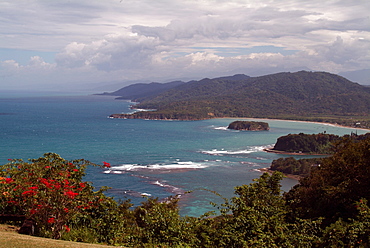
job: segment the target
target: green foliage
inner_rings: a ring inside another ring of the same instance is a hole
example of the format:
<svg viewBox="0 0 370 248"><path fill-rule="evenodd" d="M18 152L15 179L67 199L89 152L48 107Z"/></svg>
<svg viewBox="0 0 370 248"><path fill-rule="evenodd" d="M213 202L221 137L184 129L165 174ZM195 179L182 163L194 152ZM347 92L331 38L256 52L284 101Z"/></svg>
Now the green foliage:
<svg viewBox="0 0 370 248"><path fill-rule="evenodd" d="M228 127L228 129L241 130L249 130L256 131L265 130L269 130L269 126L268 123L264 122L246 121L235 121L231 123L230 123Z"/></svg>
<svg viewBox="0 0 370 248"><path fill-rule="evenodd" d="M334 123L346 118L346 124L355 125L359 122L362 128L370 123L370 90L366 87L351 82L339 76L323 72L311 72L302 71L294 73L280 73L258 77L229 77L192 81L170 89L154 96L142 97L137 108L156 109L156 111L134 113L131 117L121 114L122 118L166 119L197 120L219 117L259 117L297 119L311 118L320 119ZM336 118L326 118L332 115ZM121 115L113 115L117 118ZM357 121L358 117L362 121ZM368 117L363 119L364 115Z"/></svg>
<svg viewBox="0 0 370 248"><path fill-rule="evenodd" d="M38 159L31 160L27 163L20 160L13 160L0 167L0 209L2 214L24 214L28 217L35 219L40 229L38 235L75 241L120 245L128 247L347 247L370 247L370 210L368 204L370 192L369 164L370 158L370 137L362 137L358 140L345 139L335 145L336 153L331 157L323 159L319 166L315 167L309 176L301 180L300 184L282 196L280 182L283 177L282 173L276 171L271 175L265 173L251 184L235 187L235 196L218 206L221 211L220 216L184 217L179 216L178 198L174 197L161 201L148 197L141 205L134 208L129 201L119 202L103 194L106 187L94 192L91 183L82 181L85 167L91 163L84 160L66 161L56 154L49 153Z"/></svg>
<svg viewBox="0 0 370 248"><path fill-rule="evenodd" d="M134 215L136 219L137 225L141 228L141 232L139 237L141 243L158 243L167 244L171 246L176 245L183 241L186 237L182 231L182 227L183 223L179 215L177 206L178 198L171 198L166 201L168 202L159 202L158 199L153 199L149 198L146 202L143 202L142 206L137 207L134 211Z"/></svg>
<svg viewBox="0 0 370 248"><path fill-rule="evenodd" d="M24 215L28 218L36 221L38 225L38 231L44 236L56 238L60 238L62 231L69 229L67 222L69 219L74 218L84 210L91 207L90 202L93 196L91 183L81 181L86 167L90 162L83 160L66 161L56 154L48 153L43 157L25 162L21 160L12 160L7 164L1 166L0 171L3 182L0 187L3 196L0 200L0 213Z"/></svg>
<svg viewBox="0 0 370 248"><path fill-rule="evenodd" d="M275 160L271 163L270 170L277 171L279 171L283 173L288 174L303 176L303 177L308 176L312 168L320 165L322 160L321 158L302 159L298 159L298 160L292 157L287 157L289 158L280 158L276 160Z"/></svg>
<svg viewBox="0 0 370 248"><path fill-rule="evenodd" d="M320 166L313 169L308 177L302 179L299 185L297 185L286 195L289 205L293 208L293 212L299 216L305 218L325 217L328 222L336 221L340 217L345 219L352 218L356 215L356 210L353 205L354 202L364 198L369 200L370 192L370 174L368 173L370 169L370 138L362 140L356 142L348 138L344 139L335 146L336 153L332 157L324 158Z"/></svg>
<svg viewBox="0 0 370 248"><path fill-rule="evenodd" d="M339 140L341 138L337 135L320 133L318 134L308 134L300 133L298 134L291 134L284 136L278 138L273 150L288 152L297 153L303 153L326 154L331 154L334 152L332 148L332 143Z"/></svg>
<svg viewBox="0 0 370 248"><path fill-rule="evenodd" d="M345 221L341 218L334 223L327 227L324 231L323 243L322 245L326 247L368 247L370 243L370 210L366 199L361 199L356 203L356 207L358 211L358 215L354 219L350 219Z"/></svg>

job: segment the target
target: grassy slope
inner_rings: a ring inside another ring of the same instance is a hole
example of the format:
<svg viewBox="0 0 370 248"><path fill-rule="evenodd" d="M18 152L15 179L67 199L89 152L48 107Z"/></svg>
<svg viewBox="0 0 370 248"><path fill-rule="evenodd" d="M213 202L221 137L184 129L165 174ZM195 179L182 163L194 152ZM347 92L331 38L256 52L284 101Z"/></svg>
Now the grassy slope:
<svg viewBox="0 0 370 248"><path fill-rule="evenodd" d="M17 228L12 226L6 225L0 225L0 248L52 248L50 247L57 248L101 248L112 247L114 246L99 245L83 243L66 241L49 239L36 237L32 236L17 234Z"/></svg>

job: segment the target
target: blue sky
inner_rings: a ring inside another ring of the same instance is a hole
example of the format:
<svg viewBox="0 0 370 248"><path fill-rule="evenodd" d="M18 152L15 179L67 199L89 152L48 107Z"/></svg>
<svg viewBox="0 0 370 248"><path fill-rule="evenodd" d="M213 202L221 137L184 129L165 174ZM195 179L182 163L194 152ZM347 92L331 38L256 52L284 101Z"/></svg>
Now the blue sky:
<svg viewBox="0 0 370 248"><path fill-rule="evenodd" d="M85 90L122 81L122 87L134 81L150 82L155 81L164 82L177 79L196 79L229 75L240 72L254 77L260 74L303 69L326 71L334 73L370 69L370 0L333 0L329 1L273 0L260 1L252 0L156 0L80 0L76 1L60 0L55 1L41 0L1 0L0 5L0 87L4 90L30 89L57 90Z"/></svg>

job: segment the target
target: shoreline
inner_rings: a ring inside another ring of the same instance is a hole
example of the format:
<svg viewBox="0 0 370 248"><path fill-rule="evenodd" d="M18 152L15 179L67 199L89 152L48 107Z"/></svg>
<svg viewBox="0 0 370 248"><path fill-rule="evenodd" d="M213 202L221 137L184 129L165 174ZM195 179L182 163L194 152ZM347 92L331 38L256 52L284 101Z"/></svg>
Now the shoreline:
<svg viewBox="0 0 370 248"><path fill-rule="evenodd" d="M262 150L266 152L273 153L287 155L293 155L297 156L295 155L302 156L329 156L332 154L319 154L309 153L305 153L301 152L303 153L288 152L275 150L267 148L266 148Z"/></svg>
<svg viewBox="0 0 370 248"><path fill-rule="evenodd" d="M112 114L107 117L114 119L138 119L153 120L174 121L196 121L203 120L218 119L222 119L253 120L257 120L266 121L270 120L277 121L300 122L305 123L311 123L325 125L342 128L348 128L365 131L369 131L370 133L370 128L357 127L341 125L336 123L323 122L313 121L302 120L280 119L270 118L238 117L213 117L209 118L193 119L180 119L158 118L149 118L137 117L133 115L135 114Z"/></svg>
<svg viewBox="0 0 370 248"><path fill-rule="evenodd" d="M288 174L281 172L283 173L285 177L299 181L299 180L303 178L303 177L299 175ZM270 168L261 168L259 169L255 169L258 171L262 173L266 173L265 172L271 175L272 174L276 171L270 170Z"/></svg>
<svg viewBox="0 0 370 248"><path fill-rule="evenodd" d="M370 131L370 128L358 128L350 126L346 126L334 123L325 122L311 121L297 120L283 119L265 118L244 117L239 117L241 118L235 117L218 117L213 119L249 119L258 120L262 120L269 121L267 120L281 121L298 122L309 123L313 123L318 124L331 126L336 127L345 128L349 128L361 130L366 131Z"/></svg>

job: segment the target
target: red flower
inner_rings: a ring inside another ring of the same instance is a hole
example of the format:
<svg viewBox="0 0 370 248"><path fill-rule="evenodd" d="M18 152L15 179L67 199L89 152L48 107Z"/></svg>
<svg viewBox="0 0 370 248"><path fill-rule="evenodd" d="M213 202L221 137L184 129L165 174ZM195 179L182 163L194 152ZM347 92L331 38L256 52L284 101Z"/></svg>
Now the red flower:
<svg viewBox="0 0 370 248"><path fill-rule="evenodd" d="M25 191L21 194L24 195L32 195L30 196L36 195L36 192L33 190L27 190L29 191Z"/></svg>
<svg viewBox="0 0 370 248"><path fill-rule="evenodd" d="M108 163L104 161L103 163L105 167L110 168L111 167L110 163Z"/></svg>
<svg viewBox="0 0 370 248"><path fill-rule="evenodd" d="M51 224L54 223L55 223L55 218L51 217L52 218L49 218L47 222Z"/></svg>
<svg viewBox="0 0 370 248"><path fill-rule="evenodd" d="M35 209L31 209L30 212L31 215L35 214L37 211Z"/></svg>
<svg viewBox="0 0 370 248"><path fill-rule="evenodd" d="M67 214L69 211L69 209L68 208L64 208L64 210Z"/></svg>
<svg viewBox="0 0 370 248"><path fill-rule="evenodd" d="M39 179L41 183L45 185L47 188L51 189L52 187L51 183L48 182L50 181L46 180L48 179L43 178Z"/></svg>
<svg viewBox="0 0 370 248"><path fill-rule="evenodd" d="M69 198L74 199L76 195L77 196L79 194L71 191L66 191L65 193L64 191L64 195L68 196Z"/></svg>
<svg viewBox="0 0 370 248"><path fill-rule="evenodd" d="M51 166L45 166L46 170L47 169L51 168Z"/></svg>
<svg viewBox="0 0 370 248"><path fill-rule="evenodd" d="M36 186L32 186L34 187L29 187L30 190L35 190L39 188Z"/></svg>
<svg viewBox="0 0 370 248"><path fill-rule="evenodd" d="M76 169L73 169L74 172L78 172L80 170Z"/></svg>
<svg viewBox="0 0 370 248"><path fill-rule="evenodd" d="M6 178L6 183L10 183L14 181L12 178Z"/></svg>
<svg viewBox="0 0 370 248"><path fill-rule="evenodd" d="M70 232L70 228L66 225L64 225L66 232Z"/></svg>

